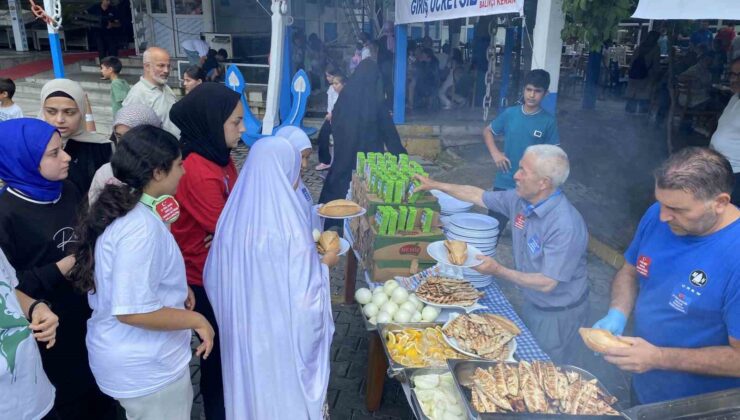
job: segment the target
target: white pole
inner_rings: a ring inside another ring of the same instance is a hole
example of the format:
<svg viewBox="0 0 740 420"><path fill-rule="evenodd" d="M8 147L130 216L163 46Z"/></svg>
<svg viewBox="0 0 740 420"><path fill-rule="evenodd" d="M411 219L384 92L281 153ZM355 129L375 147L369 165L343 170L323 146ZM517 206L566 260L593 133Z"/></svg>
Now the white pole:
<svg viewBox="0 0 740 420"><path fill-rule="evenodd" d="M285 13L287 13L287 2L284 0L273 0L271 8L272 12L271 22L272 26L270 57L270 63L265 115L263 119L262 135L271 135L278 117L278 111L280 92L280 80L283 63L283 46L285 34Z"/></svg>
<svg viewBox="0 0 740 420"><path fill-rule="evenodd" d="M543 101L543 108L554 113L557 99L557 95L560 72L561 51L562 45L561 32L564 26L564 15L562 11L562 0L554 0L550 1L538 1L537 6L537 12L535 25L533 31L532 69L544 69L550 73L550 92Z"/></svg>
<svg viewBox="0 0 740 420"><path fill-rule="evenodd" d="M16 51L28 51L27 37L24 24L22 17L22 12L20 4L15 0L8 0L9 14L11 18L12 27ZM8 48L13 48L10 44Z"/></svg>

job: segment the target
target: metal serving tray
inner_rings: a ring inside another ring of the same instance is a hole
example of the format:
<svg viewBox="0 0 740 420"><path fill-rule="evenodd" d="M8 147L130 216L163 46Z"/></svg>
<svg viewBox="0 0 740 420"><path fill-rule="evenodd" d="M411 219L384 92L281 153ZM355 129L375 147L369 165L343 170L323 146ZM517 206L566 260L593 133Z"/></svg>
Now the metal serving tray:
<svg viewBox="0 0 740 420"><path fill-rule="evenodd" d="M709 393L681 399L651 404L639 405L624 411L623 415L627 418L633 420L660 420L669 419L692 420L721 420L740 419L740 387L729 390Z"/></svg>
<svg viewBox="0 0 740 420"><path fill-rule="evenodd" d="M409 380L409 390L412 409L418 420L430 420L423 411L420 403L416 395L415 386L412 386L414 379L417 375L436 374L441 374L450 373L449 369L445 367L446 368L422 368L406 369L406 376ZM458 396L465 406L464 398L459 393L459 388L458 391Z"/></svg>
<svg viewBox="0 0 740 420"><path fill-rule="evenodd" d="M379 335L389 364L388 373L390 377L393 377L401 381L405 380L407 371L410 372L416 369L426 369L406 366L397 362L392 358L388 348L386 337L386 331L397 331L409 328L418 329L432 328L443 325L438 323L421 322L419 323L405 323L403 324L395 323L377 324L377 330ZM440 366L441 369L446 370L444 366ZM437 367L428 367L432 369Z"/></svg>
<svg viewBox="0 0 740 420"><path fill-rule="evenodd" d="M580 420L591 419L616 419L621 416L598 416L555 414L517 413L479 413L473 406L471 400L471 390L466 386L472 383L471 378L476 368L487 368L502 362L477 360L455 360L448 360L448 365L455 381L456 385L466 404L471 418L483 420L490 419L520 419L524 418L531 419L576 419ZM574 371L579 373L584 379L589 380L596 379L592 374L578 367L567 365L556 365L565 371ZM619 401L612 406L621 413L622 407ZM611 395L605 387L599 381L598 384L607 394ZM503 362L512 365L516 365L519 363Z"/></svg>

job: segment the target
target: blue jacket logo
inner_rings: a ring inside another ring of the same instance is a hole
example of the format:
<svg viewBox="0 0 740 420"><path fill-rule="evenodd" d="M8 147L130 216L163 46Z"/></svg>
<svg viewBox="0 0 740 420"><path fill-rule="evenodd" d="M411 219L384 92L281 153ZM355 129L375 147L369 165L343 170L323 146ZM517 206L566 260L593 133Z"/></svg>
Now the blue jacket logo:
<svg viewBox="0 0 740 420"><path fill-rule="evenodd" d="M703 271L699 270L693 270L689 277L690 282L694 285L698 287L702 287L705 286L708 280L707 276Z"/></svg>

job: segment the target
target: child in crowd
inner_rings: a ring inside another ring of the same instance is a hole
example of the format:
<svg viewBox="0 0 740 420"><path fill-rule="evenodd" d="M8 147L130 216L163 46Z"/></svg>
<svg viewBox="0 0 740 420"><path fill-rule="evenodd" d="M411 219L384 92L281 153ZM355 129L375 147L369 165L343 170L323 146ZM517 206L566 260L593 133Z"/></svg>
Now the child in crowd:
<svg viewBox="0 0 740 420"><path fill-rule="evenodd" d="M42 419L53 409L55 390L44 372L36 340L40 343L49 343L44 346L49 350L55 343L58 318L51 310L44 300L34 300L16 288L19 282L13 268L0 248L0 337L3 343L3 354L9 357L0 357L0 393L3 397L0 401L0 411L6 419ZM48 417L58 418L55 413Z"/></svg>
<svg viewBox="0 0 740 420"><path fill-rule="evenodd" d="M181 217L172 226L172 232L184 258L187 281L195 296L196 302L195 311L203 315L215 327L217 336L214 342L214 349L209 358L201 362L200 389L203 396L205 416L208 420L225 419L222 375L218 333L215 316L203 285L203 268L207 259L211 240L216 230L216 224L237 179L237 170L229 152L236 147L245 128L243 124L244 109L239 94L220 84L206 83L193 91L174 105L170 112L170 118L181 131L180 143L183 147L183 166L185 173L179 184L176 197L181 207Z"/></svg>
<svg viewBox="0 0 740 420"><path fill-rule="evenodd" d="M204 70L199 66L190 66L184 71L182 81L182 85L186 96L189 93L196 87L206 81L206 74Z"/></svg>
<svg viewBox="0 0 740 420"><path fill-rule="evenodd" d="M322 171L330 168L332 159L330 148L331 124L331 117L334 106L338 98L339 93L344 85L345 79L343 75L333 66L328 66L325 75L329 86L327 90L327 112L325 119L319 132L318 140L319 146L319 165L316 166L315 170Z"/></svg>
<svg viewBox="0 0 740 420"><path fill-rule="evenodd" d="M132 128L142 125L150 125L156 127L161 127L161 121L152 108L142 104L135 103L124 106L116 115L113 124L113 130L111 136L111 141L117 144L126 133ZM99 168L96 172L92 180L90 188L88 192L88 203L91 205L96 199L107 183L121 183L114 176L110 161Z"/></svg>
<svg viewBox="0 0 740 420"><path fill-rule="evenodd" d="M323 264L314 244L308 219L296 190L300 180L301 155L285 138L267 136L252 146L243 169L220 217L204 272L204 284L220 327L226 414L228 419L324 419L326 412L325 405L329 378L330 346L334 330L327 269ZM276 404L275 395L285 396Z"/></svg>
<svg viewBox="0 0 740 420"><path fill-rule="evenodd" d="M58 130L62 138L62 149L73 158L70 163L68 179L76 186L81 196L85 196L89 190L92 179L97 169L109 161L113 150L113 146L111 141L98 133L91 131L86 123L94 122L86 95L80 84L68 79L54 79L47 82L42 88L40 97L41 101L40 117Z"/></svg>
<svg viewBox="0 0 740 420"><path fill-rule="evenodd" d="M12 101L16 88L14 81L8 78L0 78L0 122L12 119L23 117L23 113L20 107Z"/></svg>
<svg viewBox="0 0 740 420"><path fill-rule="evenodd" d="M556 117L543 109L540 105L547 94L550 82L550 75L546 70L537 69L529 72L524 78L523 103L508 107L494 119L483 131L485 143L499 171L494 179L494 191L510 190L516 187L513 176L519 168L519 163L527 147L538 144L546 144L559 145L560 142ZM504 230L508 219L505 215L497 213L490 213L499 221L500 233ZM494 136L503 136L504 148L503 152L499 150L494 141Z"/></svg>
<svg viewBox="0 0 740 420"><path fill-rule="evenodd" d="M54 127L38 119L22 118L0 123L0 132L4 141L0 141L0 178L8 185L0 194L0 246L11 264L17 271L18 289L30 297L49 301L59 319L58 334L60 338L52 350L40 349L44 370L56 390L54 407L58 416L63 420L108 419L114 414L114 402L100 392L91 373L85 341L85 334L91 311L84 296L76 292L67 277L75 262L74 250L75 242L74 228L82 199L76 187L68 179L71 157L62 149L62 137ZM25 417L9 417L1 410L0 417L18 419Z"/></svg>
<svg viewBox="0 0 740 420"><path fill-rule="evenodd" d="M122 63L117 57L109 56L100 60L100 67L101 75L103 79L111 80L111 104L113 116L122 108L122 103L126 97L130 89L130 87L126 80L119 77L122 69Z"/></svg>
<svg viewBox="0 0 740 420"><path fill-rule="evenodd" d="M80 290L88 293L87 299L93 312L88 324L86 340L91 370L101 390L119 401L129 419L149 419L190 420L193 392L189 371L191 330L195 330L202 341L195 354L207 358L213 346L214 330L205 317L194 311L194 298L186 283L185 266L181 252L167 225L179 217L179 207L173 196L184 172L178 139L165 130L147 125L133 128L123 136L111 161L113 171L122 184L105 186L98 199L84 216L78 228L79 239L75 265L70 273L73 284Z"/></svg>

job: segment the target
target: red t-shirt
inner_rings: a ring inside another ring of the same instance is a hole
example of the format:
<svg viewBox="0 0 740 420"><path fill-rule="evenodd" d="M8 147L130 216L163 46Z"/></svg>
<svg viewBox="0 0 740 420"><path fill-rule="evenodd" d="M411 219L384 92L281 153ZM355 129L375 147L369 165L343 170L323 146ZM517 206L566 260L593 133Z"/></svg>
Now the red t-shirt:
<svg viewBox="0 0 740 420"><path fill-rule="evenodd" d="M205 247L204 239L215 232L217 221L235 184L237 176L237 170L231 159L226 167L222 167L195 153L191 153L183 162L185 174L180 180L175 197L180 205L180 217L172 226L171 230L180 248L185 261L187 284L203 286L203 271L209 249Z"/></svg>

